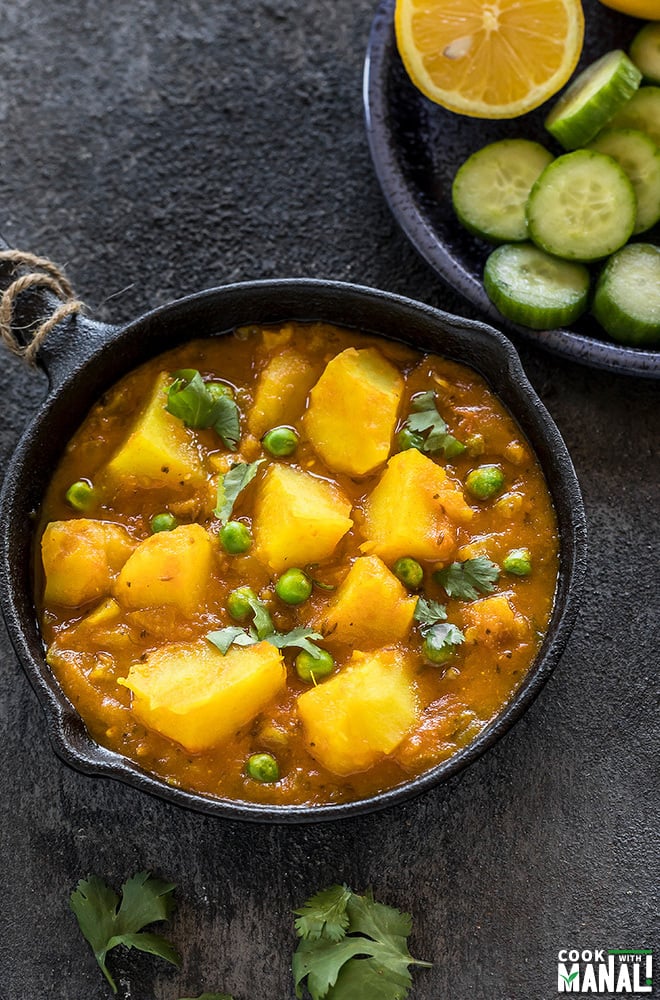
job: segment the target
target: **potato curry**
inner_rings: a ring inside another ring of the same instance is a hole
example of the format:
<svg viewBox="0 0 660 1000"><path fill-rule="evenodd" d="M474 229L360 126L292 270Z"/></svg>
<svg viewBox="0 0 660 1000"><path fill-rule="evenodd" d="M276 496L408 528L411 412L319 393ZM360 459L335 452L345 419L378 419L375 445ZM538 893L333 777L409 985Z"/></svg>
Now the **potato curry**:
<svg viewBox="0 0 660 1000"><path fill-rule="evenodd" d="M426 771L467 745L499 713L521 683L541 643L552 609L559 563L555 514L537 460L519 428L477 374L459 364L392 342L319 323L291 323L271 328L242 328L219 338L191 342L141 366L98 400L59 463L41 511L36 558L39 614L48 663L94 739L168 783L202 795L271 804L327 804L367 797Z"/></svg>

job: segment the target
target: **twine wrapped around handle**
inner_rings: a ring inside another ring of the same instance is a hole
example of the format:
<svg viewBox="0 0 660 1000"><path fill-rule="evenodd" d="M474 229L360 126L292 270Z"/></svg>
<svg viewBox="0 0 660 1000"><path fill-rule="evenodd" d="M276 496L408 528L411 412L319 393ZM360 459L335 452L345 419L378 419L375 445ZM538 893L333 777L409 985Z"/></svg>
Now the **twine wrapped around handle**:
<svg viewBox="0 0 660 1000"><path fill-rule="evenodd" d="M0 251L0 265L4 262L11 264L14 271L21 267L30 272L17 278L3 291L0 300L0 337L10 351L30 364L34 364L39 348L50 331L66 317L79 312L85 307L76 296L70 283L60 268L51 261L28 252L9 250ZM63 302L53 313L36 328L28 343L24 344L17 337L12 323L16 301L23 292L40 287L50 291Z"/></svg>

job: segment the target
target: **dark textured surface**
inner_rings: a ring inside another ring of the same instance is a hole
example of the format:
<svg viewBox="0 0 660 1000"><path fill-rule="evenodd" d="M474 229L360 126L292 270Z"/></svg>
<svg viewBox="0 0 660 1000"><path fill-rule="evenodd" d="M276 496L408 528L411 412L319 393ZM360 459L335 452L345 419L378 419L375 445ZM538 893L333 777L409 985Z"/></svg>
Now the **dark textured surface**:
<svg viewBox="0 0 660 1000"><path fill-rule="evenodd" d="M177 881L179 906L169 930L186 957L180 974L144 955L118 953L113 962L123 996L139 1000L172 1000L214 989L235 993L236 1000L290 999L291 909L320 886L343 879L415 914L414 953L436 964L415 974L415 998L426 1000L546 1000L556 995L556 954L561 947L657 947L658 816L657 545L660 409L654 385L576 367L523 346L523 364L566 438L582 484L590 526L591 554L583 609L566 655L536 703L505 739L461 777L394 811L307 828L253 827L200 817L111 782L89 779L66 768L51 753L39 707L3 633L0 708L0 848L4 879L0 924L0 994L4 1000L100 1000L110 994L68 911L67 898L78 878L94 871L115 884L145 867ZM110 5L14 0L2 11L0 96L0 231L10 243L66 263L72 281L96 318L119 322L190 291L238 278L302 275L358 280L454 309L463 308L426 268L394 226L372 173L361 117L361 65L373 8L361 0L226 3L116 0ZM46 386L3 352L2 457L9 456Z"/></svg>

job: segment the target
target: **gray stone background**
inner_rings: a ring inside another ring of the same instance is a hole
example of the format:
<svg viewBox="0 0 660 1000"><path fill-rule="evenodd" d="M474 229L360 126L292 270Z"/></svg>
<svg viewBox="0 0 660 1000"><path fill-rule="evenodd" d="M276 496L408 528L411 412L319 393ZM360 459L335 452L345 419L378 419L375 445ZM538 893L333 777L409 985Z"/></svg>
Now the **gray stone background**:
<svg viewBox="0 0 660 1000"><path fill-rule="evenodd" d="M113 782L86 778L62 765L51 752L40 709L2 629L0 636L0 867L0 996L5 1000L99 1000L110 995L67 905L78 878L95 872L117 887L133 872L147 868L177 883L178 909L167 930L185 956L181 972L139 953L115 953L110 960L124 998L165 1000L223 989L241 1000L291 999L292 908L325 884L342 881L414 914L413 954L434 962L433 970L415 972L414 998L424 1000L546 1000L556 995L556 952L563 947L657 947L658 805L658 536L660 410L656 385L574 366L521 345L522 363L566 438L584 491L590 530L590 557L582 613L559 668L532 708L497 747L450 783L392 811L330 824L290 828L243 825L192 814ZM0 230L9 243L61 262L95 318L119 323L188 292L237 279L303 275L347 279L396 291L469 315L470 311L428 270L395 227L373 174L364 134L361 101L362 63L374 4L365 0L235 0L109 0L8 0L0 22ZM6 460L45 389L45 383L2 350L0 454Z"/></svg>

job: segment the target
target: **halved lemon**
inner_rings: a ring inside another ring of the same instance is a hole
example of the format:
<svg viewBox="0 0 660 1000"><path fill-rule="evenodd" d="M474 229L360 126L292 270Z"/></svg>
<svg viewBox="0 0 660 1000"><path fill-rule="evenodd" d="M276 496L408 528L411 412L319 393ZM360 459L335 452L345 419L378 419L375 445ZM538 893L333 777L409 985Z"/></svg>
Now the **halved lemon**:
<svg viewBox="0 0 660 1000"><path fill-rule="evenodd" d="M584 18L580 0L396 0L395 27L398 49L406 69L414 84L431 100L457 113L480 118L513 118L528 112L553 96L566 83L576 66L583 46Z"/></svg>

